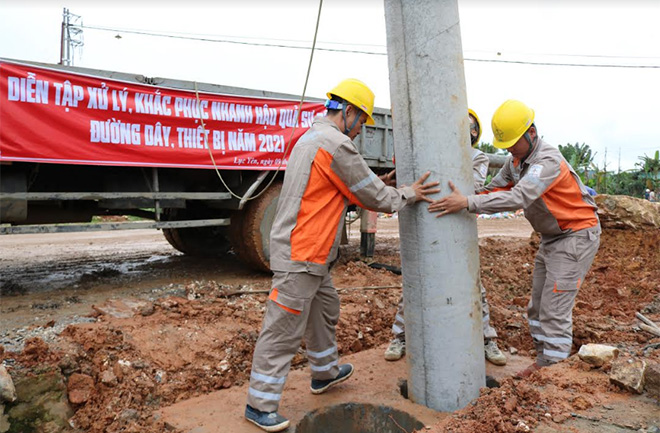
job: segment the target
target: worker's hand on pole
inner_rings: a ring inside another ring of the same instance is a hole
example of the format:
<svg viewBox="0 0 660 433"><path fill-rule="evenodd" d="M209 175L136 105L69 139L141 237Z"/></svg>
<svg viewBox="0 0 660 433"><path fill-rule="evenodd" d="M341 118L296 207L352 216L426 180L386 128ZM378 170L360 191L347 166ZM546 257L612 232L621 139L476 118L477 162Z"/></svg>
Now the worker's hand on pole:
<svg viewBox="0 0 660 433"><path fill-rule="evenodd" d="M439 184L439 182L432 182L425 184L424 183L430 175L430 171L422 175L418 180L414 182L411 186L415 192L416 202L421 201L425 201L431 203L434 201L426 196L440 192L440 188L436 188Z"/></svg>
<svg viewBox="0 0 660 433"><path fill-rule="evenodd" d="M380 176L379 177L387 186L396 187L396 176L395 169L388 173Z"/></svg>
<svg viewBox="0 0 660 433"><path fill-rule="evenodd" d="M449 186L452 191L451 194L438 200L432 201L428 208L429 212L439 212L437 216L438 217L457 212L468 208L468 202L467 197L462 195L451 181L449 181Z"/></svg>

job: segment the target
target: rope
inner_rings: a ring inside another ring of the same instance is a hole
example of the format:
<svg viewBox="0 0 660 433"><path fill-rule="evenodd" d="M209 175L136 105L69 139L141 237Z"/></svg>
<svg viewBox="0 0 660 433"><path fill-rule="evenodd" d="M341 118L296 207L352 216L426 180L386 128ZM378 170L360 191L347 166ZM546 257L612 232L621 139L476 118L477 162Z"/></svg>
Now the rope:
<svg viewBox="0 0 660 433"><path fill-rule="evenodd" d="M240 200L252 200L261 196L273 183L282 167L285 158L288 153L292 143L298 123L299 117L301 112L311 71L312 63L316 45L321 15L323 0L319 0L319 6L313 41L304 85L292 131L288 142L278 166L270 180L262 190L257 194L250 197L240 196L230 189L223 178L215 162L211 149L208 144L208 139L202 113L199 109L200 115L199 120L200 120L204 136L204 142L207 149L216 172L223 185L232 196ZM196 98L199 107L200 101L197 82L194 82Z"/></svg>

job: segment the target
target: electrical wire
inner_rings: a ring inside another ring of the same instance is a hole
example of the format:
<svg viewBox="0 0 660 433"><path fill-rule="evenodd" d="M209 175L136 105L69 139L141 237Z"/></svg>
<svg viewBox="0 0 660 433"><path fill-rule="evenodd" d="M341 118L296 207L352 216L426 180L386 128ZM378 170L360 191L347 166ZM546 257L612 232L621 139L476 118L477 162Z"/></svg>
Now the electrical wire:
<svg viewBox="0 0 660 433"><path fill-rule="evenodd" d="M202 113L200 109L200 120L203 131L205 145L208 151L215 170L223 185L232 196L240 200L253 200L261 196L273 183L282 167L285 158L288 153L292 143L298 123L299 118L302 108L310 75L317 38L321 15L322 10L323 0L319 0L319 7L312 46L304 85L293 126L290 137L279 164L273 175L267 185L257 194L250 197L240 196L233 192L225 182L215 162L211 149L208 145L208 133L207 135ZM194 82L195 92L198 104L200 104L199 91L198 93L197 82Z"/></svg>
<svg viewBox="0 0 660 433"><path fill-rule="evenodd" d="M554 66L577 67L589 67L612 68L646 69L660 69L660 65L634 65L612 64L596 64L574 63L565 63L543 62L522 61L516 60L483 59L464 58L465 61L492 63L519 64L541 66Z"/></svg>
<svg viewBox="0 0 660 433"><path fill-rule="evenodd" d="M294 45L262 43L205 37L187 36L172 34L151 32L139 30L122 29L106 27L84 25L79 27L94 30L128 33L156 37L160 37L208 42L234 44L261 47L296 49L308 50L311 47ZM494 63L517 64L540 66L590 67L615 68L642 69L660 69L660 65L637 65L615 64L580 63L548 62L540 62L520 60L488 59L471 58L467 57L463 60L471 62ZM636 59L660 59L657 57L635 57L581 54L538 54L518 53L516 54L541 56L603 58ZM386 52L318 47L316 45L316 34L312 49L319 51L335 52L342 53L387 56ZM355 45L332 42L323 42L328 44ZM360 44L362 46L380 46L378 45ZM476 50L478 53L483 51ZM236 38L235 36L228 36Z"/></svg>
<svg viewBox="0 0 660 433"><path fill-rule="evenodd" d="M147 36L171 38L207 42L211 42L233 44L262 47L281 48L309 50L310 46L301 46L281 44L276 44L249 42L224 39L217 39L205 37L182 36L164 33L158 33L136 30L125 30L99 27L95 26L80 26L83 28L105 31L129 33ZM373 55L386 55L386 53L360 50L337 49L329 48L316 47L316 51L324 51Z"/></svg>
<svg viewBox="0 0 660 433"><path fill-rule="evenodd" d="M88 29L115 32L133 33L144 34L152 36L162 36L169 35L178 36L183 38L188 37L196 37L211 41L216 41L223 42L224 40L219 38L223 38L272 41L300 43L308 44L310 40L276 38L268 37L255 37L247 36L225 35L213 35L201 33L180 32L172 31L167 32L151 31L136 29L120 28L116 28L101 26L80 26ZM384 45L380 44L355 43L347 42L324 41L318 41L320 44L369 47L386 48Z"/></svg>
<svg viewBox="0 0 660 433"><path fill-rule="evenodd" d="M517 52L511 52L507 51L506 54L509 55L540 56L561 57L578 57L597 58L601 58L628 59L660 60L660 57L656 56L630 56L610 55L588 54L573 54L551 53L539 53ZM502 51L490 50L466 50L466 52L493 54L492 53L497 51L497 55L501 55L504 53Z"/></svg>

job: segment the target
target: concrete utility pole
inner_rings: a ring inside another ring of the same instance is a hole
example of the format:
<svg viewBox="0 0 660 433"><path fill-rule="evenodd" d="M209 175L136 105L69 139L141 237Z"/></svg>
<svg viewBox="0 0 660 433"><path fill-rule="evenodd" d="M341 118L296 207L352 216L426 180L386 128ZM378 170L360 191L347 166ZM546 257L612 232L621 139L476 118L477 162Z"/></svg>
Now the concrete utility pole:
<svg viewBox="0 0 660 433"><path fill-rule="evenodd" d="M462 408L479 395L479 389L485 385L485 368L480 295L478 284L479 264L476 219L466 212L438 218L428 212L427 205L423 204L400 211L401 254L403 275L409 394L413 401L439 411L452 411ZM394 136L398 183L408 185L427 170L432 172L431 180L439 180L443 189L438 198L450 193L447 181L452 180L464 195L473 192L466 94L457 0L385 0L390 87L395 128Z"/></svg>

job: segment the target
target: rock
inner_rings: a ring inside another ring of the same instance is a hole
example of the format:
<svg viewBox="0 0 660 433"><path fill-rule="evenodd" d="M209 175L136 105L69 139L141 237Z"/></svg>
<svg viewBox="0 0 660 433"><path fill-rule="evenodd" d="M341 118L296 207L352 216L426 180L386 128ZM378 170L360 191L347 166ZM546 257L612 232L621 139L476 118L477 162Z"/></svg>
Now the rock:
<svg viewBox="0 0 660 433"><path fill-rule="evenodd" d="M362 350L363 346L360 340L356 338L350 346L351 351L354 352L358 352Z"/></svg>
<svg viewBox="0 0 660 433"><path fill-rule="evenodd" d="M172 298L168 298L166 299L160 300L160 306L165 309L173 309L179 306L179 301L176 299Z"/></svg>
<svg viewBox="0 0 660 433"><path fill-rule="evenodd" d="M111 387L117 385L118 381L117 377L112 370L105 370L101 375L101 382L106 385L111 386Z"/></svg>
<svg viewBox="0 0 660 433"><path fill-rule="evenodd" d="M510 354L515 355L519 353L518 349L512 346L509 349Z"/></svg>
<svg viewBox="0 0 660 433"><path fill-rule="evenodd" d="M580 359L588 363L597 367L600 367L618 356L619 350L612 346L597 344L587 344L581 346L578 353Z"/></svg>
<svg viewBox="0 0 660 433"><path fill-rule="evenodd" d="M0 363L0 402L6 401L7 402L13 402L17 399L16 390L13 381L11 377L4 366Z"/></svg>
<svg viewBox="0 0 660 433"><path fill-rule="evenodd" d="M147 304L147 302L142 300L132 299L110 299L106 301L101 305L97 306L92 304L92 308L102 314L118 318L129 318L134 316L137 312L142 310Z"/></svg>
<svg viewBox="0 0 660 433"><path fill-rule="evenodd" d="M637 230L652 228L660 228L660 204L633 197L620 195L609 195L601 194L594 197L598 206L598 213L601 223L604 228L632 229Z"/></svg>
<svg viewBox="0 0 660 433"><path fill-rule="evenodd" d="M155 375L155 379L157 383L163 383L166 381L167 373L161 370L158 370Z"/></svg>
<svg viewBox="0 0 660 433"><path fill-rule="evenodd" d="M516 426L516 431L528 432L530 431L530 427L522 420L518 422L518 423Z"/></svg>
<svg viewBox="0 0 660 433"><path fill-rule="evenodd" d="M644 377L645 389L649 394L657 399L660 399L660 364L655 363L647 366Z"/></svg>
<svg viewBox="0 0 660 433"><path fill-rule="evenodd" d="M68 421L74 414L67 400L64 378L58 369L51 369L44 372L37 372L33 370L17 373L14 377L17 393L17 400L5 408L6 414L5 420L11 427L10 432L37 432L41 433L70 431L67 427ZM1 428L3 423L0 415L0 432L8 431Z"/></svg>
<svg viewBox="0 0 660 433"><path fill-rule="evenodd" d="M137 410L133 409L125 409L120 413L119 418L120 420L125 422L134 421L138 419L139 419L139 413Z"/></svg>
<svg viewBox="0 0 660 433"><path fill-rule="evenodd" d="M644 383L644 375L646 367L646 362L642 360L622 359L617 359L612 363L612 367L610 373L610 382L620 387L639 394L643 393Z"/></svg>
<svg viewBox="0 0 660 433"><path fill-rule="evenodd" d="M76 372L80 372L80 366L71 355L66 355L59 361L58 365L63 375L67 377Z"/></svg>
<svg viewBox="0 0 660 433"><path fill-rule="evenodd" d="M69 378L67 386L69 401L74 404L81 404L87 402L94 392L94 382L92 377L84 374L74 373Z"/></svg>
<svg viewBox="0 0 660 433"><path fill-rule="evenodd" d="M140 310L140 314L143 316L149 316L155 313L155 309L153 304L147 304L147 305L141 308Z"/></svg>
<svg viewBox="0 0 660 433"><path fill-rule="evenodd" d="M4 433L9 431L10 425L8 419L8 415L6 414L5 413L3 404L0 404L0 433Z"/></svg>

